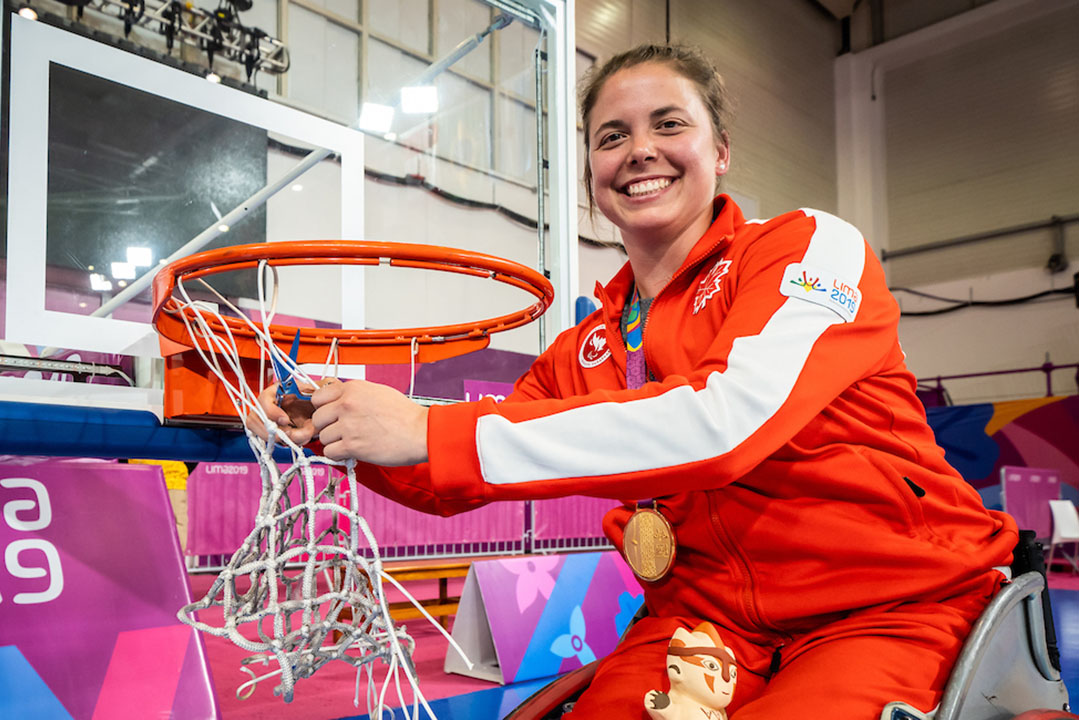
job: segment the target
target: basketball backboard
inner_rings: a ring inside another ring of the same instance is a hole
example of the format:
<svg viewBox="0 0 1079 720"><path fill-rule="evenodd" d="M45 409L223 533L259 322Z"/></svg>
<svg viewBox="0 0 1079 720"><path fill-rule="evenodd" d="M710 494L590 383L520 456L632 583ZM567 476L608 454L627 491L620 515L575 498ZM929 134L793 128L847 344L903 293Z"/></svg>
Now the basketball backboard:
<svg viewBox="0 0 1079 720"><path fill-rule="evenodd" d="M576 195L572 2L548 0L471 0L387 3L328 2L324 9L278 0L276 15L259 2L259 21L289 49L289 70L244 84L243 67L219 55L213 70L237 80L217 85L192 70L191 48L163 51L151 28L136 28L126 43L122 23L91 15L80 21L62 4L36 22L5 12L10 34L4 50L7 84L5 283L2 288L0 403L16 403L22 419L49 405L149 412L160 418L162 389L155 369L160 355L141 278L172 257L220 245L307 239L365 239L453 246L508 258L548 272L556 288L556 308L540 323L508 333L491 347L531 356L571 320L576 284ZM282 270L277 313L305 326L382 328L454 322L519 307L522 296L503 288L413 271L332 267ZM253 315L258 306L251 276L224 279L216 288ZM392 110L390 126L381 130L360 122L368 102ZM402 89L431 85L437 105L416 109Z"/></svg>

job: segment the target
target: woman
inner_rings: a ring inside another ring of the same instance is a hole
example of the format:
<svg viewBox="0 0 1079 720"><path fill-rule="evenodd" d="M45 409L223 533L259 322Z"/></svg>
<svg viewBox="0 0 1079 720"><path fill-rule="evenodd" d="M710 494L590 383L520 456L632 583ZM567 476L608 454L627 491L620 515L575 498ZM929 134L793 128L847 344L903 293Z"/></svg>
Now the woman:
<svg viewBox="0 0 1079 720"><path fill-rule="evenodd" d="M820 715L847 719L880 717L885 705L896 700L924 713L935 708L964 637L998 586L1017 536L1010 517L983 509L979 497L945 461L926 420L897 340L898 311L878 262L856 229L828 213L804 209L767 220L746 220L729 196L712 197L730 162L724 87L711 65L696 52L665 46L643 46L613 58L589 79L582 95L590 197L621 232L630 261L598 294L601 310L558 337L500 406L490 400L424 409L387 387L360 382L328 385L314 393L315 416L289 433L301 443L317 433L329 458L357 458L364 484L409 506L446 515L491 502L583 494L624 500L604 519L605 531L643 580L648 614L601 665L571 717L732 717L736 720L781 720ZM697 671L713 699L693 699L686 684ZM272 418L288 423L270 391L263 398Z"/></svg>

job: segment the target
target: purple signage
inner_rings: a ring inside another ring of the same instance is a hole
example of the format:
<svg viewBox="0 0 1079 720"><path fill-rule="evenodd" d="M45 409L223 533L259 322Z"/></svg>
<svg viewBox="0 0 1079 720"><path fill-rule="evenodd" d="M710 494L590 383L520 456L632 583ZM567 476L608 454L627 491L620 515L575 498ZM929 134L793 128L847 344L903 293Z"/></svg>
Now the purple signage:
<svg viewBox="0 0 1079 720"><path fill-rule="evenodd" d="M617 552L520 557L474 562L468 575L452 633L476 666L467 669L450 648L445 663L445 670L510 684L573 670L611 652L643 601L643 591L633 574Z"/></svg>
<svg viewBox="0 0 1079 720"><path fill-rule="evenodd" d="M476 380L463 380L464 398L465 401L477 401L484 397L492 397L496 402L500 402L513 391L514 384L510 383Z"/></svg>
<svg viewBox="0 0 1079 720"><path fill-rule="evenodd" d="M83 720L159 717L212 719L218 712L201 637L177 620L176 611L191 599L162 471L158 466L50 461L0 463L0 679L0 717L68 718Z"/></svg>

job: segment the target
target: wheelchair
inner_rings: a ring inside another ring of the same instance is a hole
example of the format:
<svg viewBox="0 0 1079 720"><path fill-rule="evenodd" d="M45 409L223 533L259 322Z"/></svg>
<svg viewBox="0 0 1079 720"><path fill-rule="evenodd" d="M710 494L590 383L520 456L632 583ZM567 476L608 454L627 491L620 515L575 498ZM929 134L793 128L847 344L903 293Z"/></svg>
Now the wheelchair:
<svg viewBox="0 0 1079 720"><path fill-rule="evenodd" d="M1041 545L1035 542L1033 532L1022 531L1012 567L1012 580L1003 586L976 622L962 649L944 690L940 705L929 715L912 714L900 703L888 704L882 713L883 720L1079 720L1079 716L1070 712L1067 690L1061 678L1059 656L1049 601ZM594 676L598 660L553 680L507 716L505 720L559 720L588 686Z"/></svg>

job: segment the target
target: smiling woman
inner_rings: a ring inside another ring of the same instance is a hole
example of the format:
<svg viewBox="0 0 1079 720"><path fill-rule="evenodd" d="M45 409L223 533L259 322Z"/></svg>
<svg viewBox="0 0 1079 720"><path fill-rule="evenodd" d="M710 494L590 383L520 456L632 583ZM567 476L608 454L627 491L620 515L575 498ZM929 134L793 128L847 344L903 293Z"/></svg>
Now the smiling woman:
<svg viewBox="0 0 1079 720"><path fill-rule="evenodd" d="M714 193L730 162L726 93L712 63L692 49L645 45L612 58L586 79L581 99L589 163L585 175L595 206L619 228L630 260L598 294L602 307L554 341L500 405L488 399L420 410L399 393L354 380L316 391L311 425L333 459L357 459L359 479L377 492L429 513L453 514L496 501L583 495L623 500L604 520L604 530L644 584L648 616L632 627L616 650L600 662L593 683L569 714L573 719L693 717L796 720L810 707L826 707L831 717L876 718L892 702L921 717L940 702L945 680L973 623L998 587L1017 537L1011 517L984 509L977 493L946 463L927 423L897 339L899 308L887 290L881 266L857 228L825 212L805 208L767 220L747 220L730 196ZM668 655L690 628L699 637L674 666L702 672L698 693L674 692ZM737 683L708 666L720 648L738 668ZM270 418L290 422L268 391L262 401Z"/></svg>
<svg viewBox="0 0 1079 720"><path fill-rule="evenodd" d="M585 124L591 172L591 192L600 211L620 230L628 256L636 269L637 286L643 298L654 297L670 278L712 221L712 201L716 179L725 173L730 152L726 130L712 127L708 112L693 82L665 64L649 62L624 68L610 77L596 96L595 107L585 109Z"/></svg>

